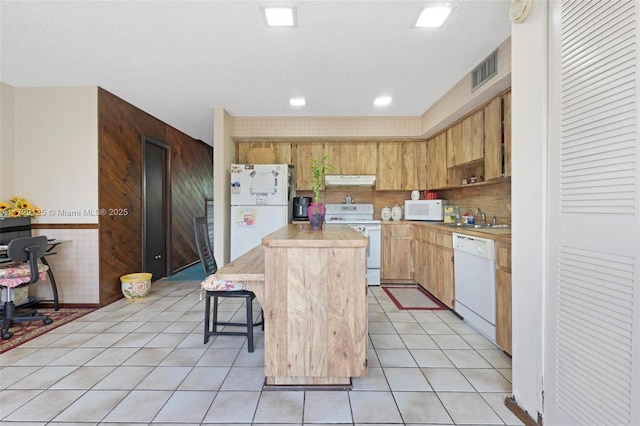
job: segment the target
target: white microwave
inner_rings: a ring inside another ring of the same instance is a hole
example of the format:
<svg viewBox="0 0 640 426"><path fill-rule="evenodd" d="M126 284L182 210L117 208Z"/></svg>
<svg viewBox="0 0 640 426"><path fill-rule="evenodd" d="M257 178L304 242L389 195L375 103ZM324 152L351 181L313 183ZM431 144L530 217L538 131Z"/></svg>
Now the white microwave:
<svg viewBox="0 0 640 426"><path fill-rule="evenodd" d="M405 220L437 221L443 221L444 219L443 208L446 203L446 200L434 199L436 200L405 200L404 213Z"/></svg>

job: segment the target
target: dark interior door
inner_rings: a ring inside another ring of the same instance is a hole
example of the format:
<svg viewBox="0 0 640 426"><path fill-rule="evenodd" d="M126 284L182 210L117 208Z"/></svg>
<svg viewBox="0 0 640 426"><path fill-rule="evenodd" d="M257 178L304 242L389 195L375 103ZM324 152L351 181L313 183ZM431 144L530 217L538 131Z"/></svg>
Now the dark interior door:
<svg viewBox="0 0 640 426"><path fill-rule="evenodd" d="M165 195L166 191L167 162L166 160L167 150L158 144L146 141L145 145L144 170L144 212L143 216L144 244L144 271L154 274L152 280L156 280L166 276L167 265L166 246L166 232L167 216L166 212L167 202Z"/></svg>

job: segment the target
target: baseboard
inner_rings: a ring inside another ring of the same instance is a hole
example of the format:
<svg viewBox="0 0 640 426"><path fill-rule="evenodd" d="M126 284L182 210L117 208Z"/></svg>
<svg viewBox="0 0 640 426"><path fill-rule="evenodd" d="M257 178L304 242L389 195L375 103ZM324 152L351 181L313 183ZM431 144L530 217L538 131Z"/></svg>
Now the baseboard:
<svg viewBox="0 0 640 426"><path fill-rule="evenodd" d="M102 306L98 303L93 304L89 303L60 303L59 306L61 308L91 308L98 309ZM36 303L36 308L54 308L54 303L49 301L40 301Z"/></svg>
<svg viewBox="0 0 640 426"><path fill-rule="evenodd" d="M505 398L504 405L521 421L527 426L542 426L543 423L541 417L537 422L523 409L518 405L513 396Z"/></svg>

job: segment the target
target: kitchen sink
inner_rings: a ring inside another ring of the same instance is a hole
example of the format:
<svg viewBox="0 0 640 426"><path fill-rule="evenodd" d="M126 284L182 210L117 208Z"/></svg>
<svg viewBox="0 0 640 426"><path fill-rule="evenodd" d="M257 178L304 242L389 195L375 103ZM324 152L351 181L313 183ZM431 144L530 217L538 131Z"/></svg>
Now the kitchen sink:
<svg viewBox="0 0 640 426"><path fill-rule="evenodd" d="M475 229L488 228L492 228L492 225L488 224L476 224L456 223L449 223L445 225L447 226L462 229Z"/></svg>
<svg viewBox="0 0 640 426"><path fill-rule="evenodd" d="M504 225L498 225L496 226L488 224L477 224L455 223L448 223L444 225L452 228L460 229L475 230L480 232L484 232L492 234L511 234L511 228Z"/></svg>

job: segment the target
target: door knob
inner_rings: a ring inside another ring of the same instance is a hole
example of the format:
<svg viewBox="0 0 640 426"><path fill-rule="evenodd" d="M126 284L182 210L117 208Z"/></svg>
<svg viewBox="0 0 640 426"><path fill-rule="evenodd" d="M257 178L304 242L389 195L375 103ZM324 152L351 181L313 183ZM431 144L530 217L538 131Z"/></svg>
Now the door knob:
<svg viewBox="0 0 640 426"><path fill-rule="evenodd" d="M163 256L159 254L154 257L155 259L159 259Z"/></svg>

